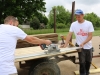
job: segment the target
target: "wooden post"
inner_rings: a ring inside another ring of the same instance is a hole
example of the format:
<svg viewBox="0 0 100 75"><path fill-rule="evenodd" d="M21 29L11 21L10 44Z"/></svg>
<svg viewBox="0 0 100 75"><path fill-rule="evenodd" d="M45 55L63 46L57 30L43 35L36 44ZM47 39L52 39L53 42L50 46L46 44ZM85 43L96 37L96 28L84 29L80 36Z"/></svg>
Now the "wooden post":
<svg viewBox="0 0 100 75"><path fill-rule="evenodd" d="M72 2L72 9L71 20L71 24L74 20L74 14L75 6L75 2L76 1ZM72 42L72 38L71 36L70 42Z"/></svg>
<svg viewBox="0 0 100 75"><path fill-rule="evenodd" d="M71 24L74 20L74 14L75 6L75 2L76 1L72 2L72 9L71 20Z"/></svg>
<svg viewBox="0 0 100 75"><path fill-rule="evenodd" d="M56 33L56 9L54 7L53 11L54 9L54 33Z"/></svg>

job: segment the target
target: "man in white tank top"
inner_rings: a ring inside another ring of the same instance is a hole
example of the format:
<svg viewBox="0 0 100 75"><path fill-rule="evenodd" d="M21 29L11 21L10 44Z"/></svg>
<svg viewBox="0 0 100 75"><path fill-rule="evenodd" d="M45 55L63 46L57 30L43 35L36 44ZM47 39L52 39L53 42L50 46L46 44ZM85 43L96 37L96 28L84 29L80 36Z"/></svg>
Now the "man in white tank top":
<svg viewBox="0 0 100 75"><path fill-rule="evenodd" d="M78 46L82 47L82 51L80 52L78 52L79 58L80 68L79 73L80 71L80 75L89 75L89 71L92 59L92 45L91 41L92 37L92 32L93 34L94 30L92 23L90 21L84 20L84 14L82 10L78 9L75 11L75 16L77 20L78 21L73 22L70 27L70 28L66 41L64 45L61 46L63 47L67 47L68 43L71 38L71 37L74 32L76 39L76 46Z"/></svg>
<svg viewBox="0 0 100 75"><path fill-rule="evenodd" d="M14 54L16 46L17 40L19 39L24 40L30 43L35 44L47 44L47 45L51 44L51 41L49 40L39 39L39 38L27 35L26 33L16 26L18 26L18 21L15 17L11 16L9 16L5 18L4 23L5 24L1 24L0 27L0 75L18 75L17 72L17 70L14 64Z"/></svg>

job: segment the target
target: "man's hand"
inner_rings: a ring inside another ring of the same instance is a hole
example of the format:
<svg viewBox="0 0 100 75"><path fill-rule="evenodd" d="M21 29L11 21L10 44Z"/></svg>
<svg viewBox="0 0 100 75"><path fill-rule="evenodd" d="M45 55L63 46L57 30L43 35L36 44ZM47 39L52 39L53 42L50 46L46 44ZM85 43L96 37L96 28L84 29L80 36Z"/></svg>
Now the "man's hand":
<svg viewBox="0 0 100 75"><path fill-rule="evenodd" d="M62 44L61 43L60 48L63 48L64 46L64 44Z"/></svg>
<svg viewBox="0 0 100 75"><path fill-rule="evenodd" d="M45 40L45 43L46 45L50 45L52 42L49 40Z"/></svg>
<svg viewBox="0 0 100 75"><path fill-rule="evenodd" d="M60 48L66 48L67 46L67 44L61 44Z"/></svg>
<svg viewBox="0 0 100 75"><path fill-rule="evenodd" d="M69 32L66 38L65 44L63 44L62 43L61 48L66 48L67 47L70 40L73 33L74 32Z"/></svg>
<svg viewBox="0 0 100 75"><path fill-rule="evenodd" d="M80 47L84 48L82 47L84 47L84 43L83 43L79 45L81 46Z"/></svg>
<svg viewBox="0 0 100 75"><path fill-rule="evenodd" d="M87 39L81 44L80 43L80 47L82 47L82 49L84 45L89 42L92 38L92 32L89 32L88 35Z"/></svg>

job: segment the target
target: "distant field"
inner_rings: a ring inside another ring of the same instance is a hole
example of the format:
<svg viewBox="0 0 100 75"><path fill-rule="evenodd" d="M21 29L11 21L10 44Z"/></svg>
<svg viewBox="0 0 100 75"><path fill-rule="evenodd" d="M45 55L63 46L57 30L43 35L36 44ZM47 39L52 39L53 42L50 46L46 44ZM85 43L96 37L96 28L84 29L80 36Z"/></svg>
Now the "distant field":
<svg viewBox="0 0 100 75"><path fill-rule="evenodd" d="M23 29L26 33L30 35L39 34L54 33L54 29L42 29L34 30L31 28L29 29ZM65 28L67 29L56 29L56 33L62 33L60 32L64 33L62 32L68 32L69 30L69 28Z"/></svg>
<svg viewBox="0 0 100 75"><path fill-rule="evenodd" d="M31 28L29 29L23 29L28 35L41 34L53 33L54 31L54 29L44 29L34 30ZM61 35L67 36L66 35L68 34L69 28L64 28L66 29L57 29L56 32L58 34L59 38L59 40ZM100 28L95 28L95 30L93 34L93 36L100 36ZM75 38L74 34L73 37L74 38Z"/></svg>
<svg viewBox="0 0 100 75"><path fill-rule="evenodd" d="M93 34L93 36L100 36L100 30L95 30ZM68 33L69 32L59 32L58 34L59 36L62 35L66 36ZM73 37L74 38L75 38L74 34Z"/></svg>

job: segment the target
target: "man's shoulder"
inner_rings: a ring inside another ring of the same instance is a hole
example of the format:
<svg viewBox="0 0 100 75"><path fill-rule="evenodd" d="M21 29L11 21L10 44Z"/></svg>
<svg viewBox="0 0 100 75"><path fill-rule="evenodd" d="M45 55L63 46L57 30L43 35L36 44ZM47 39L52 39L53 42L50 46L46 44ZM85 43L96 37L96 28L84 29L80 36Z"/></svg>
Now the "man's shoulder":
<svg viewBox="0 0 100 75"><path fill-rule="evenodd" d="M4 23L2 26L3 28L8 30L11 31L17 31L22 30L20 28L15 26L10 25L6 25Z"/></svg>
<svg viewBox="0 0 100 75"><path fill-rule="evenodd" d="M21 29L20 28L16 26L13 26L9 25L10 28L17 30Z"/></svg>
<svg viewBox="0 0 100 75"><path fill-rule="evenodd" d="M87 20L85 20L85 23L92 24L92 22Z"/></svg>
<svg viewBox="0 0 100 75"><path fill-rule="evenodd" d="M78 21L74 21L74 23L73 21L71 25L74 25L78 23Z"/></svg>

